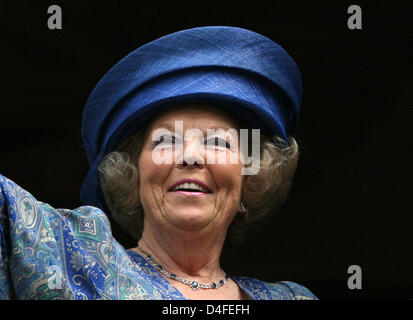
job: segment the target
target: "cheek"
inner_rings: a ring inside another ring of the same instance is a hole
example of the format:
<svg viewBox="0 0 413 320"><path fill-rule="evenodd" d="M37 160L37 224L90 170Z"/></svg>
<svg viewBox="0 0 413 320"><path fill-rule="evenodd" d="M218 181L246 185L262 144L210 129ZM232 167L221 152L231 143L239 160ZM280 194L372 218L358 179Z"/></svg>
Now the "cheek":
<svg viewBox="0 0 413 320"><path fill-rule="evenodd" d="M234 196L238 196L241 191L242 187L243 178L241 174L242 165L236 164L229 164L227 165L217 165L214 169L215 176L216 178L216 182L220 189Z"/></svg>
<svg viewBox="0 0 413 320"><path fill-rule="evenodd" d="M214 171L215 180L219 190L217 195L215 204L216 208L219 212L223 212L227 213L225 215L220 214L221 218L227 220L227 224L231 222L238 209L239 204L241 200L242 195L243 177L241 174L241 170L242 166L236 165L222 165L216 167Z"/></svg>
<svg viewBox="0 0 413 320"><path fill-rule="evenodd" d="M151 152L143 152L140 157L139 162L140 192L141 198L147 196L154 193L162 192L162 187L165 180L166 180L170 170L170 165L158 165L153 162Z"/></svg>

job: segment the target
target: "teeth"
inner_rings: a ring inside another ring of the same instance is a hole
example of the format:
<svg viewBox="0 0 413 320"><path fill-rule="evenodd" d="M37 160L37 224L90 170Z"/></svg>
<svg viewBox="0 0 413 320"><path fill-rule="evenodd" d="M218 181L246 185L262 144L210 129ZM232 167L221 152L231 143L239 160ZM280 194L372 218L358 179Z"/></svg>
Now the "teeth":
<svg viewBox="0 0 413 320"><path fill-rule="evenodd" d="M187 189L200 191L205 193L209 193L208 192L206 189L199 185L195 183L184 183L176 186L173 190L183 189Z"/></svg>

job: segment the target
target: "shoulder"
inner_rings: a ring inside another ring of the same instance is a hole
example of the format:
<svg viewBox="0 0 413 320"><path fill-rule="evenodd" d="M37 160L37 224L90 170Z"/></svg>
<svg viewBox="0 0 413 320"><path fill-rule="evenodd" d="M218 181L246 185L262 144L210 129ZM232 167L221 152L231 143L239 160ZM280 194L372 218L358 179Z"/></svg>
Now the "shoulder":
<svg viewBox="0 0 413 320"><path fill-rule="evenodd" d="M288 281L280 281L275 283L265 283L268 288L272 293L272 294L276 296L280 296L284 297L289 300L319 300L309 289L304 286L294 282Z"/></svg>
<svg viewBox="0 0 413 320"><path fill-rule="evenodd" d="M232 279L237 282L237 283L245 293L247 293L252 299L261 300L318 300L318 298L308 289L304 286L290 281L281 281L273 283L266 282L256 279L244 277L233 277Z"/></svg>

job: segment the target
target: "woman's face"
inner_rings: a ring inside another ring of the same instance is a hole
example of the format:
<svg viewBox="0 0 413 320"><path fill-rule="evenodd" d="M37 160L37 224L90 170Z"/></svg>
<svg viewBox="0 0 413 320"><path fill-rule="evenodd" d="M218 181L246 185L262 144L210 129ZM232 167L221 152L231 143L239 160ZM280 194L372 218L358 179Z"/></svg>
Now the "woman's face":
<svg viewBox="0 0 413 320"><path fill-rule="evenodd" d="M239 160L238 140L233 140L234 136L238 134L238 125L229 115L216 108L198 105L188 105L181 107L173 108L154 119L148 128L139 161L140 187L139 185L140 198L145 214L145 228L149 222L156 226L163 225L189 231L217 229L226 230L239 208L243 178L241 174L242 164Z"/></svg>

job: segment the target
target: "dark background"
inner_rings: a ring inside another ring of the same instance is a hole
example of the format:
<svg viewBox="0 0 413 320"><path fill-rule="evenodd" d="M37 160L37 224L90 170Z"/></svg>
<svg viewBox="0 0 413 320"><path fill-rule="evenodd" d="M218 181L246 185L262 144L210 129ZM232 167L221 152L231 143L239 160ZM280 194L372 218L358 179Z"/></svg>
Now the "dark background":
<svg viewBox="0 0 413 320"><path fill-rule="evenodd" d="M323 1L216 2L206 1L177 2L173 1L74 1L0 1L1 45L0 172L33 194L36 198L57 208L74 208L81 205L79 191L88 166L80 135L81 114L89 93L105 72L124 56L141 45L160 36L186 28L209 25L229 25L247 28L270 37L284 47L293 57L302 71L304 82L304 92L298 138L302 151L294 186L288 201L264 227L250 236L248 242L225 253L223 260L224 268L228 273L259 278L266 281L291 280L307 286L321 299L413 298L413 225L411 191L411 136L407 135L413 119L408 111L412 106L412 52L408 51L412 18L408 16L413 7L388 1L355 2ZM363 30L348 30L347 25L347 7L352 4L359 4L363 11ZM47 29L47 7L53 4L61 5L63 15L63 30ZM362 269L362 290L350 290L347 286L349 265L359 265ZM113 231L116 238L128 248L136 244L114 224Z"/></svg>

